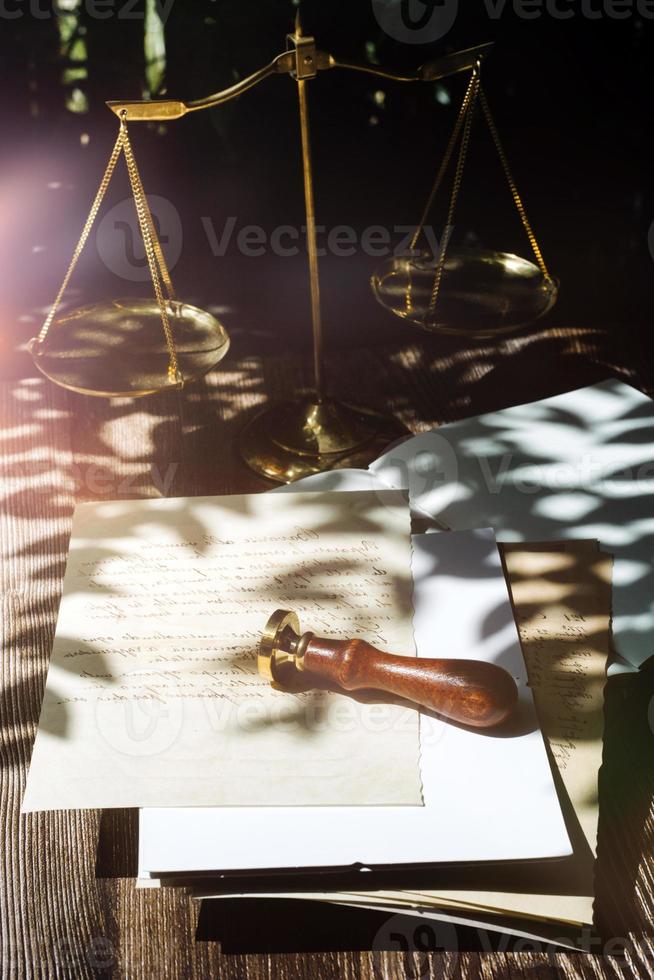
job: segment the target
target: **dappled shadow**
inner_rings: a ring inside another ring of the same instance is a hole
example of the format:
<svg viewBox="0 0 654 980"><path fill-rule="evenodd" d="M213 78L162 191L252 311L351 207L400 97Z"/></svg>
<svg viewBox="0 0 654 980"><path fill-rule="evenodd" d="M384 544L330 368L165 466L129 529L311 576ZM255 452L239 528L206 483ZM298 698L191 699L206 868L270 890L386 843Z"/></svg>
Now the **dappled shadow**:
<svg viewBox="0 0 654 980"><path fill-rule="evenodd" d="M260 619L240 639L250 654L246 672L254 676L269 699L274 697L256 673L256 644L271 608L287 599L293 576L306 578L310 570L286 533L279 541L286 567L281 581L274 563L262 561L249 569L247 583L230 583L221 567L221 547L235 547L244 536L259 537L258 517L261 513L248 497L217 498L196 496L186 499L158 499L134 509L123 501L110 500L98 509L88 510L82 504L76 513L74 559L68 566L65 615L60 621L51 689L45 697L42 730L65 740L73 717L79 722L74 706L79 701L96 703L90 689L97 691L97 702L138 700L142 686L154 684L149 672L156 673L152 646L174 609L184 617L205 616L204 629L181 630L195 656L177 658L198 661L187 673L198 677L216 671L215 687L220 683L221 662L213 640L211 614L229 600L252 616L252 609L261 607ZM365 573L362 538L379 531L385 508L361 512L352 524L340 508L327 507L314 513L314 496L305 499L305 518L318 536L347 534L361 548L350 551L340 541L330 549L339 559L320 561L310 575L318 574L296 601L299 612L330 603L346 576ZM23 525L25 501L12 517L26 539L14 550L14 540L6 542L10 551L19 551L22 558L39 559L26 579L33 592L61 590L54 578L52 560L40 550L39 528ZM160 547L185 548L191 560L205 561L204 583L171 576L174 570L162 567L166 555L151 551ZM410 583L394 581L391 570L387 595L398 615L410 613ZM366 623L376 621L365 594L352 605L352 615L344 613L346 619L360 617L360 628L367 631ZM149 645L142 664L126 646L124 628L127 618L134 617L132 649L142 640ZM121 752L124 740L118 731L107 732L108 717L94 717L108 746ZM288 515L286 522L296 520L296 500L278 496L273 503ZM312 693L295 712L311 740L314 735L305 703L316 700ZM204 697L202 685L189 681L182 668L185 698ZM145 559L129 555L131 543L140 542L150 550ZM41 501L47 508L47 495L56 480L48 473ZM236 719L244 736L257 731L256 723L244 726ZM109 654L125 658L125 667L113 667ZM20 644L29 642L29 634L16 632L14 638ZM60 506L72 508L72 490L64 484L70 495ZM69 669L75 677L75 685L68 685L64 674ZM162 663L162 674L179 668ZM176 622L170 636L159 637L167 642L180 627ZM121 610L118 599L126 600L130 611ZM236 543L228 540L233 521ZM15 553L8 554L9 564L15 563ZM320 705L313 723L321 720ZM24 404L36 404L36 399L25 399ZM38 533L30 540L30 529ZM215 545L210 562L210 545Z"/></svg>
<svg viewBox="0 0 654 980"><path fill-rule="evenodd" d="M573 850L573 856L553 861L519 862L458 867L446 866L358 869L321 869L319 876L309 870L299 875L289 870L284 876L283 884L273 875L240 876L236 874L193 883L203 894L275 893L281 890L288 893L365 891L370 901L374 903L374 892L404 889L410 892L460 890L478 893L488 892L490 905L493 893L502 892L515 895L530 894L593 897L595 861L559 772L553 764L556 784ZM543 639L538 655L547 659L548 668L555 679L561 661L575 655L576 650L597 649L597 673L589 672L586 685L603 687L603 663L609 640L606 621L602 627L598 622L594 564L600 565L600 557L591 544L581 543L569 547L575 550L551 552L546 545L542 546L543 557L551 560L541 561L539 576L530 581L526 572L514 572L512 580L520 599L516 609L520 623L530 624L539 619L554 593L558 593L557 601L585 618L582 640L573 631L553 632L550 641ZM582 698L575 713L576 739L582 746L584 739L601 740L602 713L601 698L589 709ZM522 580L537 585L529 593L531 599L526 600L518 588ZM554 742L570 731L549 725L548 733ZM601 864L600 878L612 880L610 864ZM568 696L574 696L575 677L569 680ZM535 667L534 654L529 650L528 663ZM641 729L646 719L646 712L639 715ZM489 547L488 541L481 537L478 545ZM601 857L608 860L608 842ZM613 806L613 802L604 797L604 805ZM625 882L621 887L626 893L630 886Z"/></svg>
<svg viewBox="0 0 654 980"><path fill-rule="evenodd" d="M261 489L265 486L239 466L229 447L229 440L238 428L226 414L232 409L203 390L194 405L190 405L185 394L178 405L176 396L167 396L151 404L119 406L111 419L113 433L103 446L102 414L109 409L89 405L85 400L65 399L71 413L59 417L61 427L73 420L75 448L69 473L74 482L76 467L83 470L78 498L103 499L164 493L178 494L216 493ZM530 340L504 343L498 348L484 344L462 352L453 344L441 344L440 338L427 346L420 367L420 379L410 391L405 374L406 361L397 361L395 375L383 362L385 356L373 357L372 385L351 369L333 378L335 387L344 396L356 391L364 399L394 406L409 422L425 426L437 421L450 420L458 415L503 407L509 399L516 403L584 382L597 380L609 371L622 371L630 339L623 333L618 343L623 347L619 355L608 349L606 339L595 332L574 331L569 338L555 342L540 327ZM15 550L3 571L3 596L21 594L24 607L33 606L35 592L43 606L43 615L38 621L27 615L20 626L16 626L14 612L4 618L4 628L12 632L11 645L3 644L11 671L17 661L34 673L26 678L21 670L19 683L10 691L2 706L3 738L7 735L6 723L24 743L19 759L23 764L31 735L22 733L27 717L31 725L35 720L52 637L69 528L70 499L61 501L61 487L54 478L46 489L46 499L36 500L30 482L42 482L43 475L30 460L24 486L7 497L7 510L2 509L2 519L8 513L29 526L31 544L25 544L27 528L19 531ZM57 102L59 86L48 83L60 69L54 47L47 49L54 57L38 58L38 51L43 49L41 40L37 45L36 74L28 89L21 72L7 72L10 95L7 106L20 106L27 116L28 100L41 102L40 126L54 115L59 128L51 127L56 139L40 141L39 151L42 156L52 155L64 142L65 134L78 143L78 132L64 131L60 114L52 111ZM133 65L140 64L142 37L134 44L134 33L128 25L119 22L120 39L110 25L97 22L89 42L97 45L100 30L118 43L112 45L108 67L95 58L96 75L92 77L94 101L101 104L104 88L119 84L125 94L138 95L140 87ZM12 251L17 256L15 268L31 247L42 239L27 238L27 196L14 195L15 201L4 202L11 208L21 203L21 216L9 214ZM56 195L65 199L56 215L52 205L29 199L35 214L46 210L53 215L52 241L68 255L70 249L60 243L68 228L78 224L71 217L70 195L63 191ZM215 184L216 150L201 129L202 144L208 146L204 154L197 133L190 155L186 144L179 152L180 158L198 158L197 172L206 167L213 195ZM229 47L221 19L212 28L202 27L195 38L206 54L214 43ZM273 329L262 335L251 332L247 340L258 353L263 349L279 352L281 331ZM339 267L331 277L332 290L326 289L326 298L336 311L341 311L343 273ZM266 393L283 392L290 376L292 384L302 379L300 369L284 373L285 383L279 382L279 374L274 368L269 372L273 379ZM237 382L231 391L233 408L239 419L252 410ZM187 84L188 59L173 63L172 83L177 82L177 90ZM371 304L344 321L354 338L359 321L371 316ZM221 137L223 157L234 150L223 141L230 126L216 116L212 123ZM204 280L203 290L215 291L212 266L209 273L206 264L196 272L198 281ZM630 248L618 248L617 277L621 276L633 253L633 242ZM250 282L240 265L240 276L235 276L236 289L246 301ZM592 263L575 253L569 267L579 273L580 261L582 270L597 269L597 262ZM197 65L205 62L220 73L225 69L224 60L208 59L196 59ZM18 434L11 452L37 446ZM43 433L41 449L54 445L54 427ZM161 491L170 466L178 466L176 478ZM361 156L369 173L370 143L366 142ZM295 283L290 276L286 278L288 296L296 299ZM223 183L222 191L246 186L248 181ZM407 131L415 125L415 112L404 113ZM89 183L97 178L93 162L86 161L90 178ZM592 300L585 285L580 292L584 306ZM252 907L245 917L244 928L252 931ZM195 78L196 95L210 88ZM287 127L277 127L280 141L287 141ZM151 423L154 436L152 448L148 446L147 428ZM143 454L130 455L142 436ZM576 275L579 283L593 282L594 276ZM365 113L365 101L360 97L355 102L360 113ZM59 522L61 530L45 530L51 526L51 516ZM54 281L42 292L49 298L55 287ZM42 39L43 23L32 19ZM610 255L600 265L616 267ZM260 127L251 127L258 141L262 139ZM400 115L400 110L391 103L386 111ZM10 46L12 30L6 27L6 45ZM273 125L271 113L265 135L270 135ZM99 480L91 472L96 465L101 468ZM273 274L269 281L270 288L279 286ZM587 252L596 256L598 250L595 243ZM399 158L405 153L405 141L401 141ZM638 353L630 358L632 365L642 355ZM306 324L301 322L297 333L305 331ZM232 65L233 53L230 49L227 61ZM161 185L169 187L162 172ZM648 371L647 365L640 363L640 371ZM396 195L389 195L395 209ZM347 928L342 920L335 928ZM54 267L52 256L46 256L47 261ZM189 130L186 126L183 138L188 139ZM285 195L278 196L286 208ZM7 418L3 415L0 422L4 427ZM259 320L268 319L264 310ZM259 154L252 153L252 159L259 160ZM246 110L246 121L249 126L251 120ZM353 358L357 366L360 371L359 358ZM520 342L523 346L522 355L518 354ZM23 283L22 275L16 277L17 282ZM254 320L252 313L248 311L247 318ZM636 202L643 196L632 195ZM263 388L258 386L259 393L263 398ZM371 333L379 322L374 320ZM295 918L285 910L289 920ZM193 257L196 249L188 248ZM45 144L49 154L42 153ZM246 318L239 312L241 323ZM94 144L96 128L92 128ZM322 32L329 25L321 24ZM206 70L199 66L196 73ZM373 389L379 383L379 393ZM242 198L237 207L243 208Z"/></svg>
<svg viewBox="0 0 654 980"><path fill-rule="evenodd" d="M500 541L599 539L603 547L615 556L614 625L617 651L634 664L643 663L654 651L654 527L651 516L654 504L654 476L651 447L654 442L654 406L649 399L636 390L611 380L577 398L574 393L453 424L392 450L374 469L392 481L399 471L407 478L407 459L419 453L420 469L408 459L408 475L414 504L454 529L493 526Z"/></svg>
<svg viewBox="0 0 654 980"><path fill-rule="evenodd" d="M254 363L232 374L222 374L220 387L214 391L204 381L181 393L173 391L143 401L91 399L65 392L41 380L31 379L1 386L0 395L1 508L6 531L1 542L0 589L8 606L2 621L3 649L11 656L12 671L19 677L30 651L29 668L35 675L22 693L23 681L17 681L15 689L5 688L3 699L3 757L9 765L29 752L40 710L43 683L54 632L54 621L60 597L73 509L75 501L125 499L189 493L221 494L231 488L231 437L241 423L236 405L245 396L255 403L264 396ZM260 488L262 483L245 471L241 475L248 489ZM106 547L104 557L112 557Z"/></svg>
<svg viewBox="0 0 654 980"><path fill-rule="evenodd" d="M3 703L3 747L15 735L16 752L10 747L3 756L8 764L25 764L33 736L52 637L70 527L73 499L106 499L247 492L267 489L267 485L240 465L231 445L245 417L268 397L285 397L289 385L303 387L310 373L296 361L283 368L271 361L263 378L258 361L245 359L233 365L228 361L221 371L183 393L172 392L141 402L103 402L65 394L40 381L27 380L3 393L3 463L10 467L4 486L3 517L12 527L2 568L4 595L13 594L26 613L20 623L14 613L4 619L4 629L12 632L11 658L24 660L29 649L36 680L20 681ZM421 426L478 408L499 407L507 398L500 382L510 369L501 368L500 352L488 355L495 364L489 372L471 372L469 359L446 359L441 366L434 354L423 353L414 372L411 354L394 361L370 352L370 375L384 380L376 392L374 382L361 385L361 399L382 407L386 398L412 424ZM510 391L514 401L524 386L548 395L553 381L543 374L539 389L533 385L538 359L549 347L545 339L533 342L532 373L517 371L519 384ZM354 374L349 358L336 358L335 386L347 394ZM501 633L504 613L490 610L486 627L489 634ZM606 370L592 362L585 370L589 381ZM44 611L36 622L27 612L39 601ZM454 391L466 391L466 405L456 408ZM558 534L558 524L545 518L550 534ZM522 363L517 353L514 361L505 345L504 354L512 364ZM646 445L640 427L636 445ZM420 378L409 393L407 381ZM571 362L579 368L583 359L574 356ZM611 436L613 445L620 437L618 431Z"/></svg>

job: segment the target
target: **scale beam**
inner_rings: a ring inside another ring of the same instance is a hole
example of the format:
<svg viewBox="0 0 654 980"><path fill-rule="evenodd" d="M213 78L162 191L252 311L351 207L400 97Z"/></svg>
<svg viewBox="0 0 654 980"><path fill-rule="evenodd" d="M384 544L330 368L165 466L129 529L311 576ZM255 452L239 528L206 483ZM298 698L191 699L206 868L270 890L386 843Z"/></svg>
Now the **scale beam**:
<svg viewBox="0 0 654 980"><path fill-rule="evenodd" d="M301 134L314 358L314 389L311 395L274 406L252 420L242 435L241 456L255 472L278 482L287 482L334 467L341 461L363 451L368 461L377 455L375 447L384 447L407 433L394 420L330 399L325 384L323 358L323 340L316 218L307 82L314 80L321 71L340 69L363 73L379 79L401 83L429 82L468 70L475 73L493 46L486 44L444 56L425 65L413 74L399 74L376 66L340 61L331 54L318 49L314 38L303 34L298 11L294 33L287 36L287 49L268 65L229 88L199 100L186 102L175 100L107 103L125 128L129 121L172 121L190 113L215 107L235 99L274 75L288 75L297 84Z"/></svg>
<svg viewBox="0 0 654 980"><path fill-rule="evenodd" d="M106 104L115 114L129 121L171 121L181 118L189 113L212 108L235 99L274 75L290 75L298 80L314 78L319 71L337 69L355 71L394 82L431 82L475 67L489 54L494 44L489 43L441 57L422 66L416 73L407 75L391 72L372 66L341 61L330 54L316 49L314 38L291 36L295 48L279 55L268 65L233 86L200 100L185 102L179 100L111 101Z"/></svg>
<svg viewBox="0 0 654 980"><path fill-rule="evenodd" d="M344 69L369 74L380 78L398 82L426 82L435 81L473 68L482 62L490 52L493 46L493 41L485 44L438 58L420 67L416 73L408 75L404 75L384 70L373 66L344 62L329 56L332 62L331 67Z"/></svg>
<svg viewBox="0 0 654 980"><path fill-rule="evenodd" d="M286 50L265 67L230 87L199 100L112 101L107 104L120 120L119 136L58 297L31 349L38 369L62 387L97 395L118 394L116 373L121 374L120 393L133 397L154 392L199 376L217 364L227 351L228 339L221 325L202 311L176 300L128 137L128 121L170 121L232 101L274 75L287 75L297 84L301 139L314 364L313 390L266 409L250 421L240 436L240 457L258 474L281 484L341 466L364 466L408 432L397 420L331 398L325 383L319 257L311 143L308 83L325 70L341 69L396 83L431 82L469 70L470 79L457 122L412 246L414 250L456 144L460 145L446 228L451 228L465 163L475 103L479 102L501 161L514 200L538 265L501 253L477 250L469 256L460 251L446 266L447 235L439 254L411 252L412 258L395 257L372 279L375 297L394 314L432 331L455 332L453 311L473 334L485 336L513 329L542 315L556 300L558 285L549 275L517 189L480 82L480 66L493 47L490 43L449 54L423 65L415 73L403 74L374 65L346 62L318 49L314 38L303 34L298 10L294 33L286 37ZM53 340L48 331L92 226L121 152L125 157L157 302L119 300L58 317ZM449 310L441 317L438 299L448 287ZM139 324L139 343L134 343L134 320ZM176 348L173 327L177 327L182 343ZM108 340L105 324L112 329Z"/></svg>

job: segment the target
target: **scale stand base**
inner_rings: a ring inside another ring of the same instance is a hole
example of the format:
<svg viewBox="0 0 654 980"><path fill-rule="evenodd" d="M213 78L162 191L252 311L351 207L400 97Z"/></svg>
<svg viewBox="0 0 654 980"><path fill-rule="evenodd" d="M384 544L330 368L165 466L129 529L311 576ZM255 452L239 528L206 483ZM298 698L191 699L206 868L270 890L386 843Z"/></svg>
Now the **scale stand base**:
<svg viewBox="0 0 654 980"><path fill-rule="evenodd" d="M255 473L277 483L289 484L307 476L344 467L368 467L390 444L411 434L397 419L330 399L312 395L278 404L261 412L248 424L239 437L238 451L242 459Z"/></svg>

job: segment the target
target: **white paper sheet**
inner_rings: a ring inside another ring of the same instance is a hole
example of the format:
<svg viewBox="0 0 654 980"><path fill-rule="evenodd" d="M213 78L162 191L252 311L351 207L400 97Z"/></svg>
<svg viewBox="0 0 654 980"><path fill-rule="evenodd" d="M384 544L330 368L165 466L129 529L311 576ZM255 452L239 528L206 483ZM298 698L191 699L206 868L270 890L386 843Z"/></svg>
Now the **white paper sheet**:
<svg viewBox="0 0 654 980"><path fill-rule="evenodd" d="M332 692L281 693L257 673L256 650L267 619L278 608L293 608L306 628L334 637L372 636L377 645L399 655L414 656L409 512L404 495L389 490L370 493L303 493L290 497L266 495L117 502L81 505L76 511L57 631L23 808L29 810L192 804L257 806L421 804L418 720L414 710L393 705L369 705Z"/></svg>
<svg viewBox="0 0 654 980"><path fill-rule="evenodd" d="M636 389L614 379L552 398L449 424L403 442L372 464L370 471L391 486L409 487L412 508L419 514L427 512L455 531L492 525L500 542L599 539L602 549L614 555L613 629L615 649L630 665L639 666L654 653L654 402Z"/></svg>
<svg viewBox="0 0 654 980"><path fill-rule="evenodd" d="M432 885L413 874L409 890L388 890L379 881L354 895L303 891L296 878L293 886L296 899L369 902L400 908L417 904L488 915L511 915L576 924L578 933L593 922L594 864L599 815L598 774L601 765L604 716L603 691L610 645L611 561L598 552L597 542L569 542L557 545L504 545L504 557L528 670L541 724L562 783L560 797L568 822L575 854L561 861L495 866L462 866L445 873L431 871ZM225 890L226 882L193 881L193 897L214 897ZM358 889L366 887L366 875L359 874ZM314 875L307 876L312 888L320 884Z"/></svg>
<svg viewBox="0 0 654 980"><path fill-rule="evenodd" d="M419 656L486 660L503 666L515 677L520 689L520 708L513 729L500 735L470 731L421 715L421 762L425 808L400 807L317 809L296 808L289 814L291 833L279 833L281 815L274 808L200 809L143 809L140 816L140 874L286 868L512 860L563 856L572 853L538 723L501 564L492 531L414 536L414 580L415 632Z"/></svg>

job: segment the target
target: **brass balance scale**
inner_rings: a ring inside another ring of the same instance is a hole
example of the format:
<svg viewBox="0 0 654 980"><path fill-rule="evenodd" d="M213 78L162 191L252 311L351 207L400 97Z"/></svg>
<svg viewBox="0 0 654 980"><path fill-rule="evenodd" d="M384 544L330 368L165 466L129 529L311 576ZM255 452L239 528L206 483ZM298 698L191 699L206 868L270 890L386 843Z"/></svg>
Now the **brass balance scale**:
<svg viewBox="0 0 654 980"><path fill-rule="evenodd" d="M512 176L480 80L481 64L493 45L487 44L431 61L414 75L402 75L370 66L344 62L318 49L314 38L303 35L298 14L294 33L287 38L287 50L258 72L227 89L204 99L187 103L172 100L107 103L119 119L119 134L65 279L38 336L29 345L37 368L54 383L85 395L136 397L185 386L213 369L230 349L227 331L215 317L176 298L128 135L128 122L169 121L231 101L273 75L288 75L297 83L302 149L313 334L314 388L311 393L268 408L251 421L240 436L238 449L243 460L258 474L279 483L288 483L310 474L374 459L386 446L407 433L395 419L330 398L325 384L317 239L307 86L323 70L347 69L402 83L429 82L469 70L470 78L459 114L412 244L411 255L387 260L371 279L374 297L392 313L429 331L491 336L531 323L554 306L558 289L546 266ZM154 290L153 299L114 300L58 315L63 297L92 228L121 154L125 159ZM536 262L501 252L450 248L451 231L468 152L473 118L478 106L487 123ZM444 233L438 250L419 250L420 237L458 145L458 152Z"/></svg>

